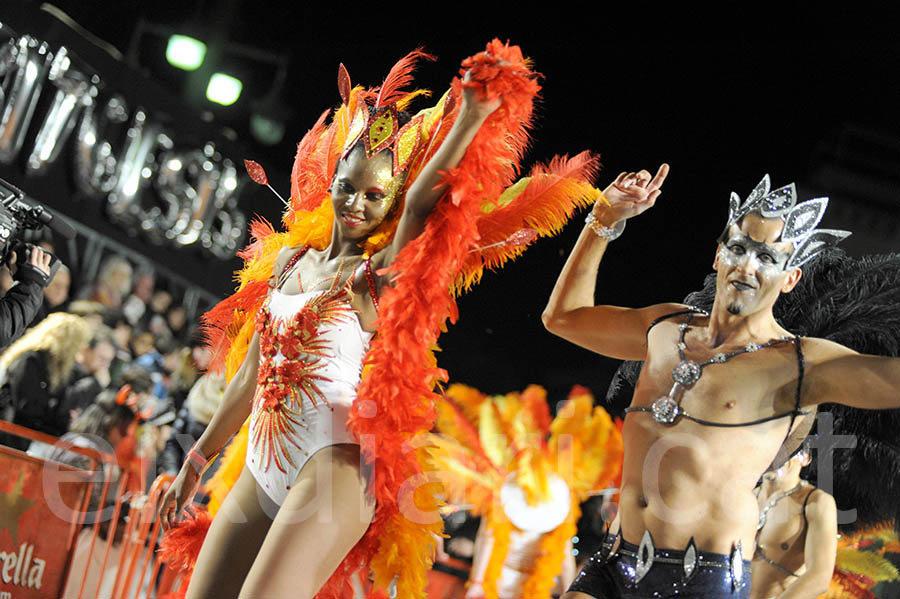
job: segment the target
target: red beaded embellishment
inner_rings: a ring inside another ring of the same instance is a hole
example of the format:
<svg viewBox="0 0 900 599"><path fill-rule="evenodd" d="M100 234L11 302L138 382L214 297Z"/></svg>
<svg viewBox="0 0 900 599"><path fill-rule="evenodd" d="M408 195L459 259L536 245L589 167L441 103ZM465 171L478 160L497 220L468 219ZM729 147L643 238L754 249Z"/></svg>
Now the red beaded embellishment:
<svg viewBox="0 0 900 599"><path fill-rule="evenodd" d="M371 260L368 258L364 258L364 272L372 301L377 314L379 308L379 302L377 288L371 267Z"/></svg>
<svg viewBox="0 0 900 599"><path fill-rule="evenodd" d="M333 280L332 287L314 296L295 314L288 318L275 317L270 313L267 299L261 310L256 324L260 346L260 362L257 380L257 390L253 400L254 426L250 433L263 469L267 471L272 462L281 472L286 472L285 463L296 467L288 452L289 444L301 450L297 429L303 426L300 419L303 398L307 399L315 406L319 400L328 403L318 384L331 380L320 373L323 359L333 357L328 352L328 346L319 333L324 326L356 315L350 304L352 277L338 287L341 276L340 270ZM290 264L282 272L288 272Z"/></svg>

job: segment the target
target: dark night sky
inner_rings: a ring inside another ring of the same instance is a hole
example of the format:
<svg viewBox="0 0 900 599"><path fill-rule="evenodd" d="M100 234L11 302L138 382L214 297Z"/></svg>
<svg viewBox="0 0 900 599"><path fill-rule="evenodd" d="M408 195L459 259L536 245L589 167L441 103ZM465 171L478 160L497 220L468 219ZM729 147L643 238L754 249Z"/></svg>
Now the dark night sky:
<svg viewBox="0 0 900 599"><path fill-rule="evenodd" d="M603 155L602 186L622 170L655 169L662 160L671 163L671 174L655 209L628 225L625 235L611 246L601 270L598 298L604 302L634 306L679 299L700 285L712 262L715 238L723 224L730 190L745 196L766 171L776 187L796 180L802 200L814 193L835 193L819 184L824 152L849 125L880 134L897 153L883 157L896 178L886 181L888 198L896 196L900 162L900 127L895 116L900 96L900 45L872 29L879 15L871 15L865 24L849 14L819 15L816 21L794 15L764 15L780 27L762 27L749 8L713 24L695 3L679 3L689 14L648 16L616 11L597 3L590 16L566 9L567 26L546 10L501 17L439 2L416 9L397 19L385 2L359 6L342 3L312 13L299 2L292 8L256 12L265 2L234 1L235 19L223 25L230 39L292 56L285 99L294 112L285 142L275 150L250 149L269 170L275 186L287 190L288 180L276 181L272 174L289 170L294 145L323 109L337 102L336 65L343 61L355 82L378 84L396 59L421 44L440 59L420 66L418 85L442 92L464 57L476 52L493 36L520 44L546 78L530 160L548 160L552 155L590 149ZM535 382L549 387L552 399L561 399L572 384L583 383L602 395L615 364L576 348L544 332L539 317L566 254L582 225L578 216L559 238L542 242L460 301L461 322L441 338L441 363L454 378L493 392L506 392ZM105 3L71 0L56 3L86 28L124 51L138 13L137 2ZM183 14L181 7L192 3L152 2L142 9L147 20L174 25L192 17L212 23L223 21L216 2L193 3L195 15ZM252 196L261 205L274 206L266 196ZM897 205L889 202L884 213L897 215ZM240 131L242 120L229 121Z"/></svg>

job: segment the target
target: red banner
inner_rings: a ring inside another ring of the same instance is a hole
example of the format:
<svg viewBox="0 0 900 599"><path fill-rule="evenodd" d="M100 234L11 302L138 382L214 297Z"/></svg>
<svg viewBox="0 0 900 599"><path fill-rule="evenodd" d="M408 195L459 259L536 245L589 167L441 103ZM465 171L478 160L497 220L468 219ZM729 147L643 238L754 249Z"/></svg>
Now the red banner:
<svg viewBox="0 0 900 599"><path fill-rule="evenodd" d="M59 596L74 531L74 525L88 485L87 477L76 471L54 464L53 470L65 475L49 494L44 491L44 462L0 445L0 599L42 599Z"/></svg>

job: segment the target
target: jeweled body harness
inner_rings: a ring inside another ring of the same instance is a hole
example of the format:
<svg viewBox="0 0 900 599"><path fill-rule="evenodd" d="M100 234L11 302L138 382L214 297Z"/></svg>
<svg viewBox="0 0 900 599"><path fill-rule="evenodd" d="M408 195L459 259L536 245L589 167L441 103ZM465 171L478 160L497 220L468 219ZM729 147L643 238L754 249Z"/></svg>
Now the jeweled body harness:
<svg viewBox="0 0 900 599"><path fill-rule="evenodd" d="M684 352L686 348L684 338L694 314L708 315L705 311L694 308L662 316L651 323L650 328L662 321L672 317L686 314L686 320L679 326L680 332L679 339L676 345L680 360L672 370L673 385L668 394L655 400L650 406L634 406L624 409L625 413L644 412L651 414L654 420L660 424L671 425L684 418L704 426L723 427L740 427L756 425L790 416L791 420L788 432L789 436L797 415L808 414L799 408L804 370L804 364L800 337L784 337L761 344L750 344L739 350L727 353L720 353L705 362L700 363L686 359ZM797 352L799 373L795 407L791 411L741 423L721 423L698 418L691 415L680 407L680 400L685 388L690 388L701 378L704 367L716 363L724 363L737 355L753 352L789 341L794 343Z"/></svg>
<svg viewBox="0 0 900 599"><path fill-rule="evenodd" d="M792 577L799 577L796 573L784 567L766 556L758 541L759 536L766 523L766 519L768 512L781 500L791 495L798 490L809 485L807 481L801 479L799 484L786 492L782 493L773 500L770 500L762 509L760 515L760 519L757 530L757 540L754 558L760 559L786 575ZM806 508L810 497L817 489L813 488L805 497L801 509L801 513L804 523L803 531L801 536L805 534L808 527L808 520L806 514Z"/></svg>

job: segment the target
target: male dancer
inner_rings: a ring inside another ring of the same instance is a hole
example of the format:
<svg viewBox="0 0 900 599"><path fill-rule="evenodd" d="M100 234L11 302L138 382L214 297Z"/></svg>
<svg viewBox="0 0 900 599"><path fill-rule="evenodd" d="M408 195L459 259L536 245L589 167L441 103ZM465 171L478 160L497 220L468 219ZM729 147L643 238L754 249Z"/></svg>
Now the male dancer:
<svg viewBox="0 0 900 599"><path fill-rule="evenodd" d="M800 266L819 251L845 237L847 232L815 230L825 208L824 198L797 205L793 184L770 192L767 176L743 203L732 193L728 223L721 237L714 264L717 274L715 302L710 314L695 314L687 305L671 303L635 309L593 304L596 272L608 242L623 231L625 220L652 208L669 170L664 164L653 179L647 171L621 174L605 192L609 204L595 207L556 284L542 319L549 331L597 353L619 359L645 361L623 429L625 451L620 510L611 535L575 581L565 599L620 597L748 597L750 584L749 564L759 513L753 489L803 415L826 401L871 409L900 407L900 360L860 354L834 342L813 338L797 339L775 321L771 309L780 294L789 292L801 278Z"/></svg>
<svg viewBox="0 0 900 599"><path fill-rule="evenodd" d="M758 496L760 511L756 546L752 563L752 588L751 599L813 599L828 591L834 569L837 546L837 508L833 497L800 477L800 470L810 463L811 454L807 442L803 447L782 466L764 473Z"/></svg>

